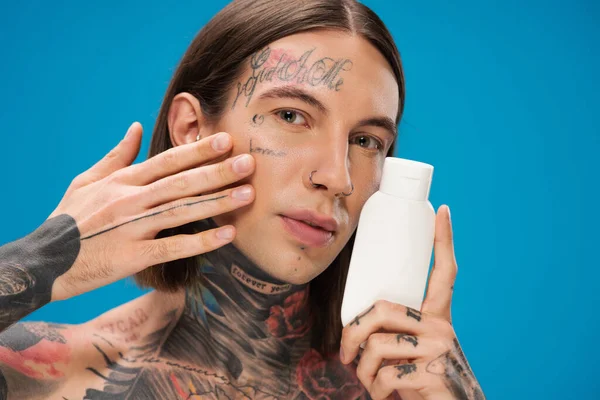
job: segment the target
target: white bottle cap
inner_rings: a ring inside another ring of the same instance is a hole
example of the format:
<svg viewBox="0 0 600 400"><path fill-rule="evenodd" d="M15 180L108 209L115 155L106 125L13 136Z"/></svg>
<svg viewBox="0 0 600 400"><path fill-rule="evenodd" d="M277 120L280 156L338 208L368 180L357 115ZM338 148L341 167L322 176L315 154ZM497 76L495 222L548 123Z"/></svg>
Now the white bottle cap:
<svg viewBox="0 0 600 400"><path fill-rule="evenodd" d="M394 157L386 157L384 163L381 181L379 191L393 196L416 201L424 201L428 199L433 171L433 166L425 163Z"/></svg>

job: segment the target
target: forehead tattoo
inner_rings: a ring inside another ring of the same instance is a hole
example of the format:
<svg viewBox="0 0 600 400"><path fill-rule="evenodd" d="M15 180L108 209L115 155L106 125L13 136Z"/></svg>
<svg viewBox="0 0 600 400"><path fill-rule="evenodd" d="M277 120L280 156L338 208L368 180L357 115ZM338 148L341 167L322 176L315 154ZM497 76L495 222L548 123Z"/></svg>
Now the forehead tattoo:
<svg viewBox="0 0 600 400"><path fill-rule="evenodd" d="M352 70L353 62L347 58L338 58L324 57L314 60L309 60L315 49L308 50L299 57L290 54L286 51L281 49L271 50L269 46L251 55L249 60L251 75L245 82L237 82L237 93L232 108L236 105L240 97L245 98L245 106L248 106L258 84L264 82L271 82L275 80L313 86L322 86L338 92L344 81L342 72Z"/></svg>

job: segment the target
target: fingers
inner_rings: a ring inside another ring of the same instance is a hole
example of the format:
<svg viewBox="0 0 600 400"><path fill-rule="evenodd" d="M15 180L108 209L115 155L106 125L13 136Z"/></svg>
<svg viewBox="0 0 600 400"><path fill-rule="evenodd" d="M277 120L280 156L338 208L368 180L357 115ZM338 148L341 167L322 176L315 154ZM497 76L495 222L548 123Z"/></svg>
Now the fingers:
<svg viewBox="0 0 600 400"><path fill-rule="evenodd" d="M457 273L457 265L454 252L453 236L449 208L445 205L439 208L436 217L435 228L434 251L434 264L429 279L427 293L421 309L424 312L444 317L450 319L451 304L454 284Z"/></svg>
<svg viewBox="0 0 600 400"><path fill-rule="evenodd" d="M92 167L78 176L74 179L70 189L86 186L96 181L100 180L113 173L132 164L139 152L141 143L142 127L139 122L134 122L129 128L124 139L105 156Z"/></svg>
<svg viewBox="0 0 600 400"><path fill-rule="evenodd" d="M142 260L147 262L142 265L154 265L206 253L217 249L233 241L236 233L235 228L230 224L225 226L209 230L197 234L189 235L182 234L164 238L147 241L141 244L141 248L140 255Z"/></svg>
<svg viewBox="0 0 600 400"><path fill-rule="evenodd" d="M195 221L201 220L231 211L251 203L254 199L255 193L252 185L244 185L209 195L197 197L181 199L164 205L157 210L153 210L145 216L151 218L151 222L147 225L152 233L156 233L162 230L183 225Z"/></svg>
<svg viewBox="0 0 600 400"><path fill-rule="evenodd" d="M439 377L427 372L425 363L406 363L404 364L392 365L381 368L378 372L376 377L371 385L368 389L372 399L375 400L385 399L397 390L402 392L407 391L420 391L426 388L429 395L437 400L455 400L446 389L443 382Z"/></svg>
<svg viewBox="0 0 600 400"><path fill-rule="evenodd" d="M146 204L148 208L154 207L169 201L212 191L229 185L237 181L250 175L254 171L255 161L251 155L247 154L243 154L236 157L225 160L216 164L206 165L163 178L146 186L139 194L143 197L142 202Z"/></svg>
<svg viewBox="0 0 600 400"><path fill-rule="evenodd" d="M427 326L432 323L420 311L398 304L386 301L377 301L372 307L361 314L343 329L341 343L341 352L344 356L341 362L346 363L352 361L358 353L360 344L366 341L370 335L381 330L406 333L412 335L419 335L433 328Z"/></svg>
<svg viewBox="0 0 600 400"><path fill-rule="evenodd" d="M390 360L413 359L423 357L423 343L419 343L419 338L413 335L386 333L375 333L369 336L357 367L357 376L366 387L370 386L375 378L384 361Z"/></svg>
<svg viewBox="0 0 600 400"><path fill-rule="evenodd" d="M142 186L147 185L157 180L198 166L221 156L231 150L232 143L230 135L224 132L211 135L196 142L172 148L160 153L141 163L132 166L127 170L125 179L130 183L135 185Z"/></svg>
<svg viewBox="0 0 600 400"><path fill-rule="evenodd" d="M451 347L451 341L445 341L426 336L418 336L399 333L374 333L368 339L364 350L361 355L357 368L357 376L366 387L371 387L379 371L383 365L396 364L400 362L394 360L412 360L416 361L435 358L435 357L448 351Z"/></svg>
<svg viewBox="0 0 600 400"><path fill-rule="evenodd" d="M372 399L375 400L385 399L392 394L394 390L403 389L419 390L423 385L419 381L416 372L419 366L415 363L406 363L404 364L392 365L381 368L378 372L371 385L367 387Z"/></svg>

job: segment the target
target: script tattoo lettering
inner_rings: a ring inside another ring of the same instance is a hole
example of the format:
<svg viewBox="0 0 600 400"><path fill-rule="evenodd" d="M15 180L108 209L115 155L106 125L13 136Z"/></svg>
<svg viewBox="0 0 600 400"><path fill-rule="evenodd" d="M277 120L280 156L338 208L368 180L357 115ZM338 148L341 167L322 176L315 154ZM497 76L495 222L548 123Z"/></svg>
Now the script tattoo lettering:
<svg viewBox="0 0 600 400"><path fill-rule="evenodd" d="M240 269L236 264L232 264L231 269L231 274L240 282L246 286L255 290L261 293L268 294L277 294L289 291L293 286L290 284L275 284L269 283L253 277L244 271Z"/></svg>
<svg viewBox="0 0 600 400"><path fill-rule="evenodd" d="M420 311L407 307L407 316L414 319L418 321L421 321L422 317L422 315Z"/></svg>
<svg viewBox="0 0 600 400"><path fill-rule="evenodd" d="M105 323L100 326L101 330L112 334L119 333L127 335L125 338L125 342L131 342L139 338L138 328L148 320L148 316L143 309L139 308L134 311L134 313L126 318L125 318Z"/></svg>
<svg viewBox="0 0 600 400"><path fill-rule="evenodd" d="M331 90L339 91L344 81L340 74L344 71L348 71L352 69L353 64L351 60L346 58L339 58L323 57L311 62L307 61L316 49L308 50L297 58L280 49L271 50L269 46L250 56L250 62L251 76L243 83L238 81L237 88L237 94L232 106L233 109L241 96L246 98L245 106L248 106L258 84L266 81L270 82L276 79L283 82L291 82L299 84L306 84L314 87L323 86Z"/></svg>
<svg viewBox="0 0 600 400"><path fill-rule="evenodd" d="M288 154L282 151L275 151L267 148L255 147L252 146L252 139L250 139L250 153L258 153L275 157L283 157L287 155Z"/></svg>

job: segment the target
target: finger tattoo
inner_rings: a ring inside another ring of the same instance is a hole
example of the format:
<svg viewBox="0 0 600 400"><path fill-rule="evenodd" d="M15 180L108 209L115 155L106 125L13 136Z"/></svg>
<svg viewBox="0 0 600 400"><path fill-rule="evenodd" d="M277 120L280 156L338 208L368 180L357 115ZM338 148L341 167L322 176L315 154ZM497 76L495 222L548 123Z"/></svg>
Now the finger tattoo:
<svg viewBox="0 0 600 400"><path fill-rule="evenodd" d="M350 326L355 325L353 324L360 325L360 319L362 318L372 311L375 307L374 305L367 310L361 314L356 317L350 324Z"/></svg>
<svg viewBox="0 0 600 400"><path fill-rule="evenodd" d="M407 316L412 318L418 321L421 321L422 316L421 312L412 308L408 307L407 308Z"/></svg>
<svg viewBox="0 0 600 400"><path fill-rule="evenodd" d="M416 369L416 364L404 364L400 365L396 365L395 367L399 372L397 376L399 379L404 377L405 376L415 372L417 368Z"/></svg>
<svg viewBox="0 0 600 400"><path fill-rule="evenodd" d="M403 340L412 344L413 344L414 347L417 347L418 343L418 339L416 336L404 334L399 334L396 336L397 342L398 343L400 343L401 340Z"/></svg>

